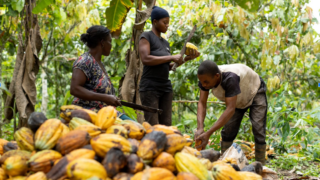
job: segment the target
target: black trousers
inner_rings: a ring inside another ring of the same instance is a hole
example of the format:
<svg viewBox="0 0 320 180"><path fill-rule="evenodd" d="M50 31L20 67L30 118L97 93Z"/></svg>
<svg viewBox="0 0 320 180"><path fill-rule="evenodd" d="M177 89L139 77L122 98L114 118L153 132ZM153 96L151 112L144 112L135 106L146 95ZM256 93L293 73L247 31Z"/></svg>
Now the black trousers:
<svg viewBox="0 0 320 180"><path fill-rule="evenodd" d="M146 121L152 125L159 124L168 125L166 126L171 126L172 120L172 105L173 93L171 92L148 91L147 91L141 91L140 93L140 97L142 105L160 109L164 111L160 114L158 113L144 112L144 116L145 120Z"/></svg>
<svg viewBox="0 0 320 180"><path fill-rule="evenodd" d="M248 111L246 110L250 109L249 116L252 126L252 130L254 135L255 143L262 144L266 144L265 140L266 136L266 129L267 113L268 103L267 105L266 90L266 86L263 80L260 77L261 81L261 84L259 89L255 97L254 97L252 105L244 109L236 109L234 114L221 131L222 141L232 142L237 136L244 114Z"/></svg>

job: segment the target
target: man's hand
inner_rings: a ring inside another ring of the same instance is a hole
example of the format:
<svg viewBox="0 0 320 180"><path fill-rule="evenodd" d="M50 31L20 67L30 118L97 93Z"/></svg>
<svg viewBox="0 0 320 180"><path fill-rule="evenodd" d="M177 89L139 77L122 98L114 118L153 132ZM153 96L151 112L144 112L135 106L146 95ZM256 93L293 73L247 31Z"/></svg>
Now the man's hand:
<svg viewBox="0 0 320 180"><path fill-rule="evenodd" d="M195 147L198 149L205 149L205 148L208 143L210 136L211 135L207 132L203 133L195 139L197 140L195 141L199 141L202 143L199 145Z"/></svg>
<svg viewBox="0 0 320 180"><path fill-rule="evenodd" d="M200 135L204 133L204 129L203 128L201 129L197 129L196 134L195 132L194 140L196 140L196 138L200 136Z"/></svg>

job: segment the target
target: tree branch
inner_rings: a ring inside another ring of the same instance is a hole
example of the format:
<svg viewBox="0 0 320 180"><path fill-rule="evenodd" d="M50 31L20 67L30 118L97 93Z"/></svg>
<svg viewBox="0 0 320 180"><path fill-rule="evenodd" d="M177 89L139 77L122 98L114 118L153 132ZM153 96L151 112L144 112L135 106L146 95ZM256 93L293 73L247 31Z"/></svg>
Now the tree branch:
<svg viewBox="0 0 320 180"><path fill-rule="evenodd" d="M174 100L171 102L176 103L197 103L200 101L190 100ZM220 104L225 104L225 102L213 101L207 101L207 103Z"/></svg>
<svg viewBox="0 0 320 180"><path fill-rule="evenodd" d="M44 62L45 58L47 57L49 44L50 44L53 34L53 28L50 33L50 34L47 45L46 46L44 50L44 54L40 62L40 63Z"/></svg>
<svg viewBox="0 0 320 180"><path fill-rule="evenodd" d="M183 47L180 53L181 55L182 61L182 65L184 62L183 55L185 54L186 48L186 44L190 41L196 30L197 26L195 25L188 36L188 37L185 42ZM176 63L175 62L172 68L172 71L175 71L177 67L179 67L180 64Z"/></svg>
<svg viewBox="0 0 320 180"><path fill-rule="evenodd" d="M266 7L271 5L273 1L274 0L272 0L268 3L267 3L261 7L258 11L258 13Z"/></svg>
<svg viewBox="0 0 320 180"><path fill-rule="evenodd" d="M78 23L74 23L71 27L67 32L63 38L61 38L59 42L55 44L55 45L52 49L48 54L52 54L55 50L64 40L67 35L75 28Z"/></svg>

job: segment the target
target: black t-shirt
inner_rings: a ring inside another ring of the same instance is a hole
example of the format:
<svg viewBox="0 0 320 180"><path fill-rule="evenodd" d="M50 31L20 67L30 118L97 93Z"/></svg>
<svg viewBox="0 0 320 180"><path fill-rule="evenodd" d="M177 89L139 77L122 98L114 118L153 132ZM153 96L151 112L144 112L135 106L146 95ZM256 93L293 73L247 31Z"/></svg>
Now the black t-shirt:
<svg viewBox="0 0 320 180"><path fill-rule="evenodd" d="M170 92L172 91L172 87L171 82L169 79L170 62L158 65L154 66L148 66L144 65L143 69L143 73L140 82L140 86L139 91L153 91ZM171 55L170 51L170 47L168 41L161 37L156 36L152 31L147 31L149 32L143 32L140 37L141 40L141 38L145 38L150 44L150 55L157 56L167 56Z"/></svg>
<svg viewBox="0 0 320 180"><path fill-rule="evenodd" d="M240 86L240 77L236 74L232 72L222 72L222 78L221 85L222 87L225 91L225 97L232 97L237 95L241 93ZM205 89L202 85L200 81L199 81L198 85L201 89L201 90L205 91L209 91L209 89Z"/></svg>

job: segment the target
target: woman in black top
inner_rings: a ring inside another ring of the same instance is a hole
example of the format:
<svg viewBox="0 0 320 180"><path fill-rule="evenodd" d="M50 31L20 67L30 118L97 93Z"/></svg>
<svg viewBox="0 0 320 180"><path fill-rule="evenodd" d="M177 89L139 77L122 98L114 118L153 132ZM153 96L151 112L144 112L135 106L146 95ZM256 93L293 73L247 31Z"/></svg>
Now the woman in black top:
<svg viewBox="0 0 320 180"><path fill-rule="evenodd" d="M169 26L169 21L170 21L168 12L160 7L154 6L151 14L152 26L152 30L144 33L140 36L139 47L139 51L142 62L144 64L143 73L140 82L140 97L142 105L149 106L156 108L162 109L163 113L160 115L156 113L144 112L145 120L152 125L157 124L171 125L172 105L172 98L173 98L171 81L169 79L169 72L175 63L182 64L182 56L179 54L175 55L171 55L168 41L161 37L161 33L166 33ZM184 58L184 62L194 59L201 54L195 50L191 55Z"/></svg>

